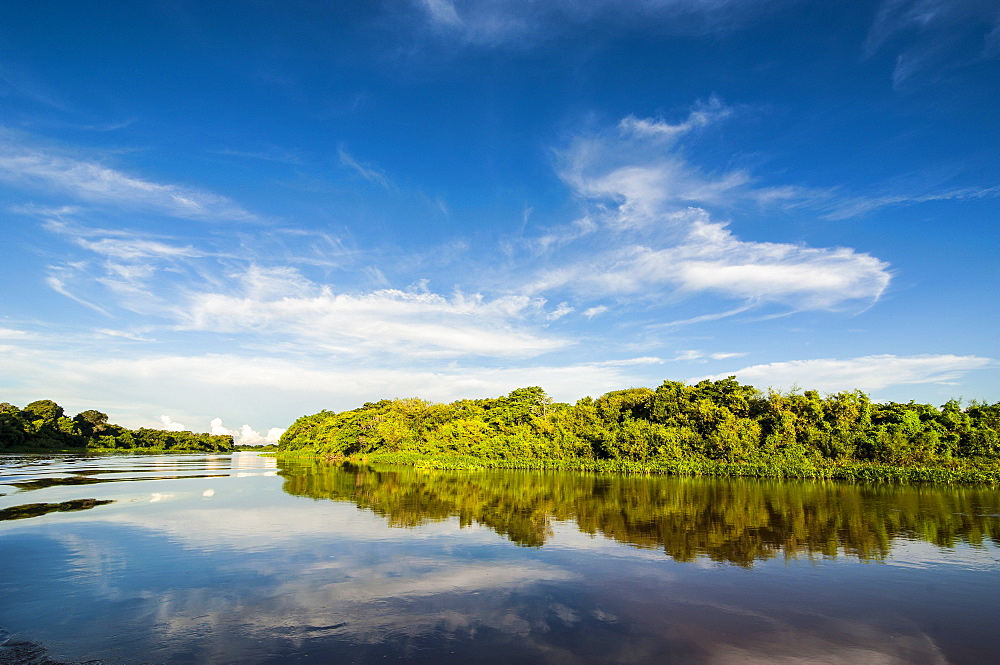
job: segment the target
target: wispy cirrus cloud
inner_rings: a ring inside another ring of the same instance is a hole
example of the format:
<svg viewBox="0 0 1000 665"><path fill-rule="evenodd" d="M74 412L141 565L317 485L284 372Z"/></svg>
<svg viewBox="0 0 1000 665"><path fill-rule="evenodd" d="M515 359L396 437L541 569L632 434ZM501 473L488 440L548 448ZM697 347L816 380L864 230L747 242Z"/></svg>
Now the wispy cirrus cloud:
<svg viewBox="0 0 1000 665"><path fill-rule="evenodd" d="M1000 185L990 187L969 187L939 190L926 193L918 193L903 191L875 194L867 196L843 197L831 202L827 207L830 211L822 215L825 219L839 220L857 217L882 208L940 201L958 201L1000 197Z"/></svg>
<svg viewBox="0 0 1000 665"><path fill-rule="evenodd" d="M172 238L122 229L90 228L72 219L75 213L71 211L55 217L43 212L45 229L68 240L78 248L85 250L84 258L78 257L49 265L46 283L57 292L109 316L109 310L119 307L138 313L148 313L162 309L162 299L177 281L204 273L199 261L215 261L219 253L199 249L191 244L177 244ZM105 287L109 293L100 293L96 287ZM81 297L80 292L90 294Z"/></svg>
<svg viewBox="0 0 1000 665"><path fill-rule="evenodd" d="M355 172L363 178L371 183L376 184L388 190L392 189L393 185L386 175L381 171L369 164L362 164L342 146L338 150L338 156L341 165Z"/></svg>
<svg viewBox="0 0 1000 665"><path fill-rule="evenodd" d="M794 386L831 392L860 389L867 391L881 390L891 386L936 383L949 383L960 379L968 372L995 365L996 361L986 357L952 354L904 356L882 354L848 359L830 358L788 361L749 366L728 372L690 379L694 382L705 378L718 380L734 374L739 380L762 388L766 386L788 389Z"/></svg>
<svg viewBox="0 0 1000 665"><path fill-rule="evenodd" d="M918 77L939 75L941 71L1000 56L1000 15L995 2L988 0L883 0L870 29L864 45L864 55L869 58L879 51L895 48L897 54L892 76L893 84L898 87Z"/></svg>
<svg viewBox="0 0 1000 665"><path fill-rule="evenodd" d="M190 245L180 246L159 241L141 238L124 239L120 238L103 238L93 241L83 238L79 238L75 241L83 248L105 256L111 258L126 260L133 260L152 257L186 257L191 258L205 256L204 252Z"/></svg>
<svg viewBox="0 0 1000 665"><path fill-rule="evenodd" d="M93 302L72 292L67 284L66 273L69 271L64 267L58 267L49 269L53 272L44 279L46 285L56 292L104 316L111 317L112 315L108 310Z"/></svg>
<svg viewBox="0 0 1000 665"><path fill-rule="evenodd" d="M745 23L749 18L766 11L781 2L760 3L749 0L651 0L641 3L621 2L617 0L552 0L548 2L529 0L508 0L502 3L491 0L415 0L414 4L423 13L428 25L432 30L470 45L483 48L502 47L524 48L563 33L566 27L600 21L629 27L650 28L680 34L730 31Z"/></svg>
<svg viewBox="0 0 1000 665"><path fill-rule="evenodd" d="M7 63L0 65L0 97L19 97L43 106L63 111L69 110L70 106L46 85L22 68L14 67Z"/></svg>
<svg viewBox="0 0 1000 665"><path fill-rule="evenodd" d="M94 332L111 337L131 340L138 342L151 342L155 340L136 331L110 329L104 328L97 328Z"/></svg>
<svg viewBox="0 0 1000 665"><path fill-rule="evenodd" d="M225 197L193 187L155 182L130 175L95 161L82 160L53 150L37 147L8 131L1 131L0 136L0 180L21 188L68 196L75 200L97 205L154 212L178 218L209 221L259 222L260 218Z"/></svg>

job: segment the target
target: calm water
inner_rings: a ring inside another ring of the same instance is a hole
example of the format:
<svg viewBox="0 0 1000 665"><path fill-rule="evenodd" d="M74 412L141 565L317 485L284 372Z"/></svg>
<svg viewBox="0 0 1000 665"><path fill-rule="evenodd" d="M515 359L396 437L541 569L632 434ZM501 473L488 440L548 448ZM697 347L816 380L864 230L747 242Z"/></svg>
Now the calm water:
<svg viewBox="0 0 1000 665"><path fill-rule="evenodd" d="M25 660L43 646L54 661L119 663L366 663L404 660L419 663L1000 663L1000 493L997 489L738 480L619 477L559 473L449 472L331 465L312 461L276 464L273 459L240 453L221 456L61 458L0 457L0 601L0 663Z"/></svg>

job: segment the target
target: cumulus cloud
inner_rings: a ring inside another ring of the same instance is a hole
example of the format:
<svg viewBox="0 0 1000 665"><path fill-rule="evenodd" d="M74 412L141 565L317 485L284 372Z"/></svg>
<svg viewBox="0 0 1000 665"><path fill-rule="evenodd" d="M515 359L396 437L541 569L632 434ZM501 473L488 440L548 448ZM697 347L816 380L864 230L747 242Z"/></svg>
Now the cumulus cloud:
<svg viewBox="0 0 1000 665"><path fill-rule="evenodd" d="M160 415L161 426L160 429L168 431L188 431L188 428L183 424L173 421L169 415Z"/></svg>
<svg viewBox="0 0 1000 665"><path fill-rule="evenodd" d="M233 436L236 445L253 445L251 446L276 444L281 435L285 432L285 428L271 428L263 435L253 429L247 424L236 430L229 429L223 426L223 422L221 418L213 418L210 424L210 433L214 435L224 435Z"/></svg>
<svg viewBox="0 0 1000 665"><path fill-rule="evenodd" d="M830 392L859 389L869 391L884 389L890 386L933 383L948 383L958 380L968 372L996 364L994 360L980 356L934 355L900 356L889 354L883 354L847 359L821 359L797 360L749 366L736 370L690 380L697 381L705 378L717 380L734 374L740 381L761 387L789 388L795 385Z"/></svg>

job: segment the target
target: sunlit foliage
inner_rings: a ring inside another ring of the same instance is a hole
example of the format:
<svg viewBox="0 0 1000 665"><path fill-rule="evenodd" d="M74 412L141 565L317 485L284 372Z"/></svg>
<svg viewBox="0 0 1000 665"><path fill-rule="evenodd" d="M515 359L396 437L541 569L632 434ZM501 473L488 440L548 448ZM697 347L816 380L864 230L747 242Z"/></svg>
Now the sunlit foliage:
<svg viewBox="0 0 1000 665"><path fill-rule="evenodd" d="M691 385L668 380L656 389L630 388L580 400L574 405L555 403L538 387L521 388L496 399L459 400L450 404L435 404L416 399L384 400L339 413L325 411L298 419L281 438L278 449L345 457L358 454L413 453L425 455L467 456L483 460L618 460L624 465L660 466L687 463L805 466L839 464L864 470L870 466L964 468L975 461L993 464L1000 459L1000 403L991 405L974 402L964 409L953 399L940 408L925 404L877 403L860 391L820 395L817 391L761 392L730 378Z"/></svg>

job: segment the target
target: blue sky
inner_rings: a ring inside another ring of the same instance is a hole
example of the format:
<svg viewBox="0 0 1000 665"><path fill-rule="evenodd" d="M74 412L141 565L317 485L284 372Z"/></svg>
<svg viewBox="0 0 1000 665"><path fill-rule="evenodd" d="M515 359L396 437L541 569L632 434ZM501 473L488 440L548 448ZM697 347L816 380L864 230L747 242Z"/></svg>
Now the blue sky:
<svg viewBox="0 0 1000 665"><path fill-rule="evenodd" d="M625 387L731 375L760 388L863 389L876 399L941 403L953 397L1000 401L998 330L1000 171L1000 12L990 0L900 0L848 3L747 0L571 1L395 0L383 2L38 2L0 4L0 398L18 404L53 398L70 412L99 407L121 424L243 431L247 442L322 408L341 410L378 398L416 396L438 401L503 394L519 386L540 385L561 402Z"/></svg>

